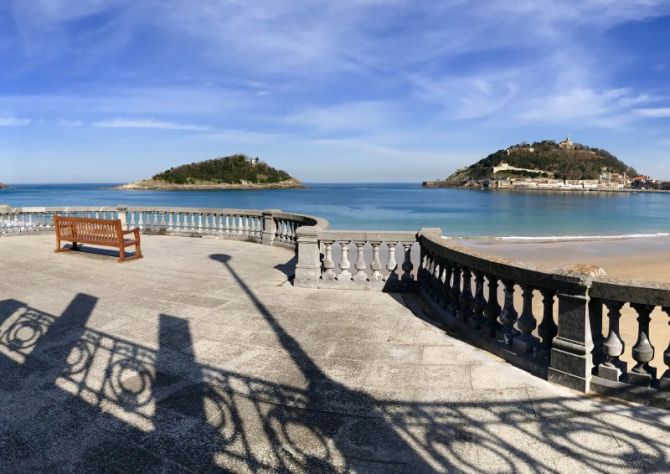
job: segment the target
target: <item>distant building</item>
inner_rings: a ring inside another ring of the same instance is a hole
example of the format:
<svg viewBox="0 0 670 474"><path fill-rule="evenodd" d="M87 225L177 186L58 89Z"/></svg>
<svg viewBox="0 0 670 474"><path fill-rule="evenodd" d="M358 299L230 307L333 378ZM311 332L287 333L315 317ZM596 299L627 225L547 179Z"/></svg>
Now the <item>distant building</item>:
<svg viewBox="0 0 670 474"><path fill-rule="evenodd" d="M565 149L573 149L575 146L568 135L565 139L558 144L559 147Z"/></svg>

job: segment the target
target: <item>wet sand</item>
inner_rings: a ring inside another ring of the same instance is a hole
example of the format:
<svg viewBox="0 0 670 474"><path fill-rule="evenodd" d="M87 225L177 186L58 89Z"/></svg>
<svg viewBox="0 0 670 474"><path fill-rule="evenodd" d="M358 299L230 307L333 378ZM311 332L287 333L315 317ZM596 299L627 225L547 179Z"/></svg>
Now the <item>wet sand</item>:
<svg viewBox="0 0 670 474"><path fill-rule="evenodd" d="M458 240L459 244L481 252L516 260L538 266L549 268L559 268L579 264L592 264L602 267L607 273L607 277L661 282L670 284L670 237L649 237L647 238L625 238L613 240L537 241L482 239L468 239ZM663 362L663 353L670 342L670 317L658 308L651 314L650 339L655 349L655 356L651 365L657 368L660 376L668 369ZM634 364L630 351L637 339L637 324L635 311L627 305L622 309L621 334L625 342L625 349L622 359L628 362L630 370ZM538 294L534 299L534 312L537 318L542 314L541 299ZM514 302L518 312L521 308L521 299L518 291ZM608 326L606 315L603 324L604 334L607 338Z"/></svg>

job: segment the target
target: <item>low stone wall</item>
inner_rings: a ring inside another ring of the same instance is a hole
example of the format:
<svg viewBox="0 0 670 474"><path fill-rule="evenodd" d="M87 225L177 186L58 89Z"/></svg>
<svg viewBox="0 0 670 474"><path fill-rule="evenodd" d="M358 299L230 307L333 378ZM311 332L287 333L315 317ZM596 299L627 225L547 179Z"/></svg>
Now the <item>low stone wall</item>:
<svg viewBox="0 0 670 474"><path fill-rule="evenodd" d="M154 208L121 206L111 207L33 207L13 208L9 206L0 206L0 236L12 236L54 232L53 215L60 215L107 219L120 219L124 228L139 228L144 234L178 235L196 237L211 236L228 239L243 240L295 249L297 245L297 230L300 226L320 224L327 226L327 222L310 216L288 213L278 210L220 209L190 208Z"/></svg>

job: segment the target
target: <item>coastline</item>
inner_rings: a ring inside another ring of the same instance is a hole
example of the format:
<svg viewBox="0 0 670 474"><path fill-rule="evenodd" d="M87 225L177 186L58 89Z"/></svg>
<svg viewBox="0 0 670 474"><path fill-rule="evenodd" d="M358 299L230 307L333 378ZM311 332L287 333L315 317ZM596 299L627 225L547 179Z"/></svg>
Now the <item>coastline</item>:
<svg viewBox="0 0 670 474"><path fill-rule="evenodd" d="M670 190L662 189L647 189L625 188L616 189L566 188L554 188L544 187L540 188L534 187L513 187L491 188L468 186L445 185L431 184L435 182L423 182L420 186L424 189L451 189L477 191L510 192L522 193L526 192L545 193L656 193L665 194L670 193Z"/></svg>
<svg viewBox="0 0 670 474"><path fill-rule="evenodd" d="M210 183L188 184L175 184L152 180L144 180L138 182L115 186L107 189L120 190L137 190L186 191L215 190L252 190L275 189L304 189L306 186L301 182L297 180L287 180L274 183Z"/></svg>

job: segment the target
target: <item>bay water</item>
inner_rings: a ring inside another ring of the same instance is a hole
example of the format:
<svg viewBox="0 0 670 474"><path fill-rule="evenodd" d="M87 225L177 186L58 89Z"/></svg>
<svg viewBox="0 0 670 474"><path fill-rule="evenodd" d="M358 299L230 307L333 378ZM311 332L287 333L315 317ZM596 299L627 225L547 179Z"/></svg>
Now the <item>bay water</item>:
<svg viewBox="0 0 670 474"><path fill-rule="evenodd" d="M277 209L320 216L330 221L332 229L416 230L422 227L440 227L444 235L464 237L489 236L508 238L550 238L567 239L584 237L609 238L626 235L641 237L670 234L670 194L657 193L533 192L451 189L427 189L413 183L365 184L332 184L314 183L303 189L276 190L156 191L131 191L111 189L111 184L15 185L0 191L0 204L8 204L14 207L89 206L115 206L120 204L134 206Z"/></svg>

